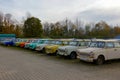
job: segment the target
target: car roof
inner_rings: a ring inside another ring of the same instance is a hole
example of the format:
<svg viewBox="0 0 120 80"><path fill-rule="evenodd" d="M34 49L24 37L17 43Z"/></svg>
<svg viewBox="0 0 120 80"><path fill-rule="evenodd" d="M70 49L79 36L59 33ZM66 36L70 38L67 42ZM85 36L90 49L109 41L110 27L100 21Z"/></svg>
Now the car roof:
<svg viewBox="0 0 120 80"><path fill-rule="evenodd" d="M94 41L98 41L109 42L120 42L120 40L114 39L110 39L106 40L104 39L101 39L97 40L93 40L94 43Z"/></svg>

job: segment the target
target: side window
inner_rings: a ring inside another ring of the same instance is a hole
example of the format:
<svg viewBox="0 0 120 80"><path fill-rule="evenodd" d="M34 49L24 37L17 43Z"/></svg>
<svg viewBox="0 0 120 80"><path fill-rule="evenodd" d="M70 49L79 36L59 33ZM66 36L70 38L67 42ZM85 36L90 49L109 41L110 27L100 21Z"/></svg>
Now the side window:
<svg viewBox="0 0 120 80"><path fill-rule="evenodd" d="M120 43L119 42L115 42L117 43L114 43L116 48L120 48Z"/></svg>
<svg viewBox="0 0 120 80"><path fill-rule="evenodd" d="M106 45L107 48L114 48L114 44L111 42L107 42Z"/></svg>
<svg viewBox="0 0 120 80"><path fill-rule="evenodd" d="M81 42L80 41L79 46L85 46L85 42Z"/></svg>
<svg viewBox="0 0 120 80"><path fill-rule="evenodd" d="M99 42L97 46L100 48L103 48L105 45L105 43L103 42Z"/></svg>
<svg viewBox="0 0 120 80"><path fill-rule="evenodd" d="M67 45L69 43L67 41L63 41L63 45Z"/></svg>

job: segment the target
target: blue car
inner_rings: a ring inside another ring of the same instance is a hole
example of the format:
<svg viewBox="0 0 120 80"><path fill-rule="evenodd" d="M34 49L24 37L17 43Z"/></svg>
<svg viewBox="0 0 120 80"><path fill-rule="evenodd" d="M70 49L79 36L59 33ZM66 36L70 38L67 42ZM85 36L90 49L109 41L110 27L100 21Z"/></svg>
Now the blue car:
<svg viewBox="0 0 120 80"><path fill-rule="evenodd" d="M6 40L2 42L3 45L8 46L13 46L15 41L15 39L8 39L10 40Z"/></svg>

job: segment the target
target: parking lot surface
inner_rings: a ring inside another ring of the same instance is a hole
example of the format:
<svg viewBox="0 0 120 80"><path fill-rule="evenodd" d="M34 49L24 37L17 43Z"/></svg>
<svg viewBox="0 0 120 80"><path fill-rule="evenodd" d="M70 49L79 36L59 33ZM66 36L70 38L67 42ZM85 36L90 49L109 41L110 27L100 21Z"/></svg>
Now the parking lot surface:
<svg viewBox="0 0 120 80"><path fill-rule="evenodd" d="M90 63L83 62L79 60L71 60L67 59L57 56L50 56L43 54L38 54L38 52L26 50L24 49L20 49L12 47L6 47L0 46L0 80L120 80L120 60L113 61L107 62L103 65L98 66L94 64Z"/></svg>

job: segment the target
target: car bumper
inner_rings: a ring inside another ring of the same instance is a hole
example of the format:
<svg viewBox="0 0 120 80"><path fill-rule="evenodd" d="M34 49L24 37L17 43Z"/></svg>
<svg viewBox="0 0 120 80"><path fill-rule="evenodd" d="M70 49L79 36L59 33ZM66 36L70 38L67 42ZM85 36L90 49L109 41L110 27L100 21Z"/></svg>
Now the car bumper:
<svg viewBox="0 0 120 80"><path fill-rule="evenodd" d="M46 52L45 50L46 54L52 54L56 52L52 50L46 50Z"/></svg>
<svg viewBox="0 0 120 80"><path fill-rule="evenodd" d="M94 62L94 58L91 58L87 56L82 56L78 57L80 60L88 62Z"/></svg>
<svg viewBox="0 0 120 80"><path fill-rule="evenodd" d="M25 46L24 48L29 48L29 46Z"/></svg>
<svg viewBox="0 0 120 80"><path fill-rule="evenodd" d="M29 48L30 49L32 49L31 45Z"/></svg>
<svg viewBox="0 0 120 80"><path fill-rule="evenodd" d="M63 56L67 56L69 55L65 52L62 52L58 51L57 54Z"/></svg>
<svg viewBox="0 0 120 80"><path fill-rule="evenodd" d="M39 51L41 50L37 48L34 50Z"/></svg>

